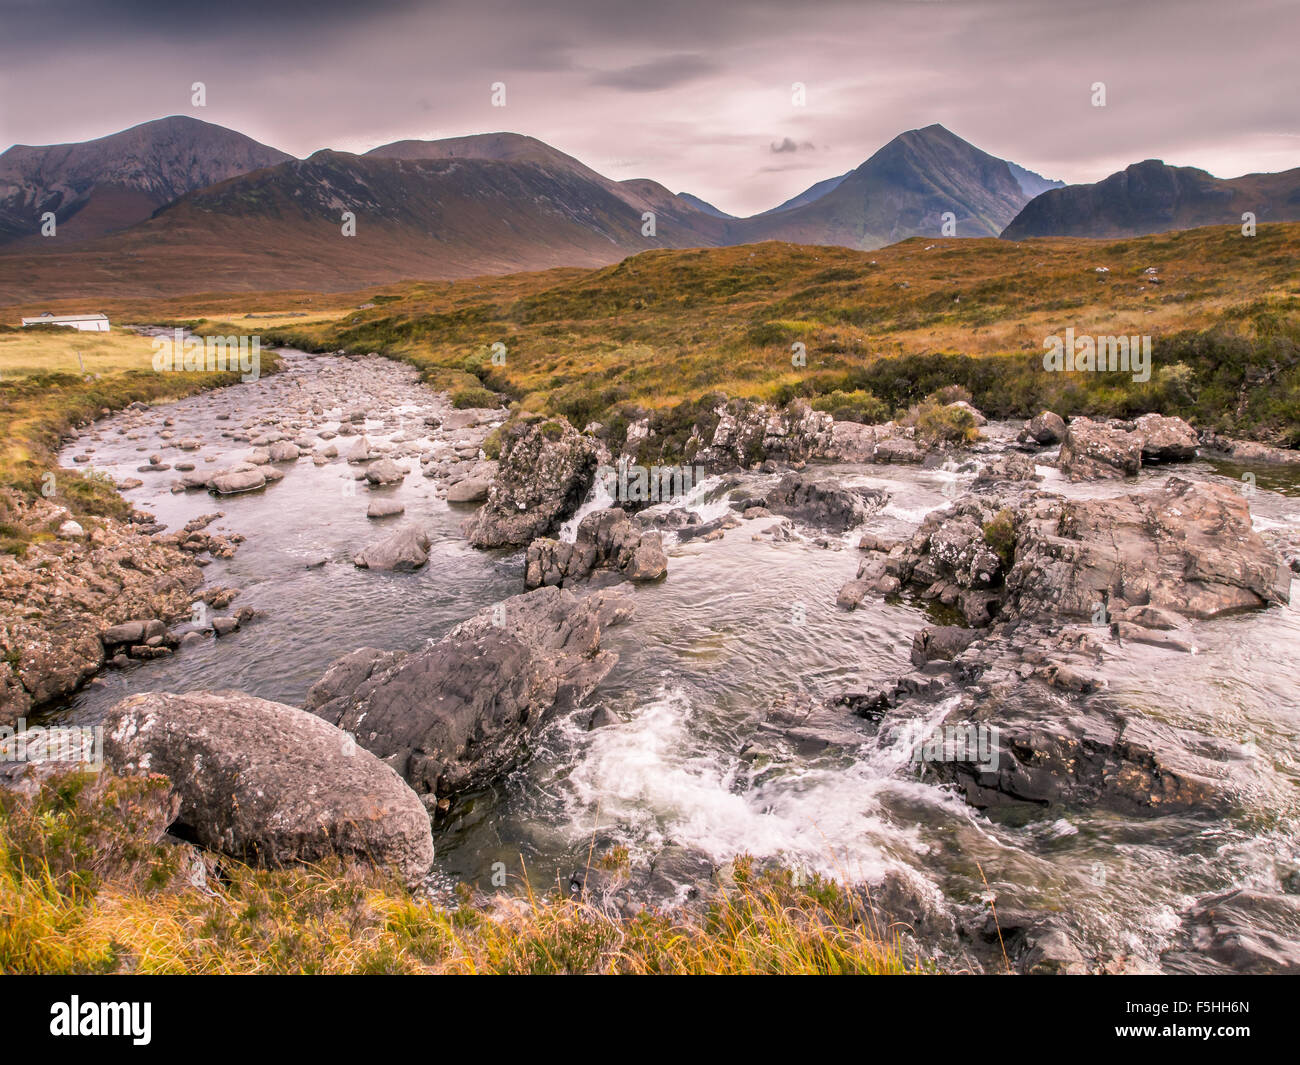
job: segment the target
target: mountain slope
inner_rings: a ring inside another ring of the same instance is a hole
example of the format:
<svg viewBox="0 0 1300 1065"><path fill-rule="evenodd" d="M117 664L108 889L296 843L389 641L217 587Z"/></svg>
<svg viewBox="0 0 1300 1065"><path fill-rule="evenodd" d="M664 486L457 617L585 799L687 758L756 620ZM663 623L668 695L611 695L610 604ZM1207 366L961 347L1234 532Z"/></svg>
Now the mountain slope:
<svg viewBox="0 0 1300 1065"><path fill-rule="evenodd" d="M287 161L293 157L236 132L185 116L170 116L92 141L48 146L15 145L0 155L0 243L26 238L40 240L41 214L54 211L60 240L82 240L124 228L149 217L155 210L190 192L257 169Z"/></svg>
<svg viewBox="0 0 1300 1065"><path fill-rule="evenodd" d="M833 244L862 249L877 248L915 235L940 236L943 213L951 211L956 217L956 236L997 236L1028 199L1006 163L973 146L938 124L900 134L826 193L802 205L757 216L730 225L728 232L732 243L773 239L812 244Z"/></svg>
<svg viewBox="0 0 1300 1065"><path fill-rule="evenodd" d="M1232 179L1219 179L1198 168L1169 166L1159 160L1145 160L1094 184L1069 186L1045 192L1028 203L1002 233L1003 238L1014 240L1037 236L1077 236L1103 238L1134 236L1209 225L1240 225L1243 212L1254 212L1259 222L1300 220L1300 168L1275 174L1254 174Z"/></svg>
<svg viewBox="0 0 1300 1065"><path fill-rule="evenodd" d="M816 183L797 195L770 209L761 214L771 214L807 204L836 189L853 171L841 175L823 180Z"/></svg>
<svg viewBox="0 0 1300 1065"><path fill-rule="evenodd" d="M332 291L414 277L451 278L569 266L601 266L650 248L693 247L718 241L692 223L719 231L721 222L689 209L656 183L592 180L580 169L462 157L401 159L324 152L244 175L188 195L131 229L74 247L46 242L24 255L0 255L0 288L20 299L47 297L73 287L80 295L297 288ZM642 236L644 210L656 211L656 236ZM356 236L342 235L344 212L355 214Z"/></svg>
<svg viewBox="0 0 1300 1065"><path fill-rule="evenodd" d="M704 210L691 198L676 196L665 187L649 179L618 181L608 178L574 158L535 138L513 133L499 132L429 141L407 140L381 146L366 153L367 158L414 160L460 159L531 165L553 176L571 188L575 180L597 187L622 200L640 214L650 210L656 214L656 230L665 226L674 232L673 239L663 246L683 246L687 243L716 244L722 237L722 227L711 222L707 218L724 217L716 209Z"/></svg>

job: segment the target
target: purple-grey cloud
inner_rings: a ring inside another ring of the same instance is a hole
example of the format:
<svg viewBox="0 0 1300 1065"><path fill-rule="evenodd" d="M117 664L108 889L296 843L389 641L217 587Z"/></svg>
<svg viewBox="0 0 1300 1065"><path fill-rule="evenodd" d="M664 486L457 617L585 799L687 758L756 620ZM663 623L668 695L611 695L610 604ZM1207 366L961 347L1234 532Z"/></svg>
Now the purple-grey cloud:
<svg viewBox="0 0 1300 1065"><path fill-rule="evenodd" d="M220 123L302 157L323 146L359 152L394 139L512 130L543 139L615 178L651 177L741 215L765 209L820 179L850 170L900 131L939 122L984 149L1051 177L1090 182L1143 157L1201 166L1221 176L1300 166L1300 69L1291 53L1300 34L1300 5L1287 0L993 0L827 0L808 6L781 0L665 0L648 9L643 0L572 0L536 5L516 0L380 0L363 5L337 0L186 2L178 0L0 0L0 145L82 140L178 111ZM819 145L812 170L763 166L804 154L767 151L786 140ZM190 108L190 85L207 84L207 108ZM491 85L507 84L507 107L492 107ZM1090 86L1106 83L1106 107L1092 107ZM803 107L792 97L793 82L807 86Z"/></svg>

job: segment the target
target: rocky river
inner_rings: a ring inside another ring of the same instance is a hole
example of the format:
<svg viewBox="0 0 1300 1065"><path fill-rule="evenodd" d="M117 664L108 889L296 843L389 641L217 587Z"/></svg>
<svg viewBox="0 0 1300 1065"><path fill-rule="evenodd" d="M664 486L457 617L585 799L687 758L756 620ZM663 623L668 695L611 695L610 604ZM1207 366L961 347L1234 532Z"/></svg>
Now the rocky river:
<svg viewBox="0 0 1300 1065"><path fill-rule="evenodd" d="M1300 611L1290 605L1287 563L1300 543L1300 468L1154 450L1155 428L1104 429L1077 418L1063 458L1059 430L988 424L973 449L925 455L857 427L805 459L785 452L752 469L726 469L718 460L685 497L623 517L588 471L581 498L533 500L480 450L505 410L457 411L397 362L285 352L281 373L189 399L105 417L67 446L61 461L105 471L168 534L187 528L208 596L150 645L143 630L104 640L108 669L52 708L52 721L94 724L133 694L227 691L314 711L399 770L434 819L433 892L466 882L488 892L526 867L531 882L591 893L620 908L690 900L742 853L870 886L874 906L944 967L1001 968L998 927L1020 971L1280 971L1300 964ZM934 729L963 727L998 749L1001 762L918 756ZM457 704L439 748L409 723L437 701L421 677L455 676ZM515 445L547 477L581 444L535 427ZM588 856L624 848L625 869L594 874ZM1014 560L983 533L1004 520L1015 530ZM706 445L725 452L732 431L721 425Z"/></svg>

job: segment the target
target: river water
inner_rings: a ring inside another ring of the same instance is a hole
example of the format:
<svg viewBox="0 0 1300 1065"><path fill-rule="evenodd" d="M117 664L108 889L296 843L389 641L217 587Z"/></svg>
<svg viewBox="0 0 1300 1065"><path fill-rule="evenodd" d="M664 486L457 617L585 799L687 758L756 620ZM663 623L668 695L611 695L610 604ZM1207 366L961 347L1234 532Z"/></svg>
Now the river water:
<svg viewBox="0 0 1300 1065"><path fill-rule="evenodd" d="M902 871L942 905L978 903L991 890L1000 905L1057 910L1068 916L1088 948L1155 961L1195 896L1244 886L1277 892L1300 866L1300 611L1292 605L1194 624L1195 656L1130 644L1108 665L1111 693L1119 701L1173 724L1252 745L1259 786L1248 807L1227 820L1207 817L1141 818L1069 809L986 816L920 777L904 745L880 746L864 722L858 750L817 756L783 755L754 772L738 755L775 700L800 694L837 695L906 670L913 633L928 619L921 603L870 599L847 614L834 605L840 584L854 576L856 533L829 547L754 535L773 519L746 521L719 541L669 547L669 572L664 582L630 587L637 613L604 644L621 655L618 665L582 709L542 732L528 763L492 789L461 804L437 834L440 880L489 886L495 862L517 872L522 861L535 888L584 865L592 842L627 846L635 861L672 842L707 854L719 864L742 852L810 867L841 879L876 880L889 868ZM473 613L523 590L523 552L477 552L466 545L458 530L471 509L438 499L433 482L415 469L395 492L432 540L429 563L414 574L355 569L355 550L381 537L383 524L366 518L366 489L348 490L354 472L342 459L315 467L308 458L284 467L286 476L265 491L217 499L204 493L171 494L169 474L135 474L168 418L205 446L189 458L220 454L219 466L248 448L219 435L243 423L271 423L305 409L321 373L357 376L343 390L373 397L365 431L373 442L406 430L446 402L415 383L408 369L377 360L358 363L286 352L284 372L265 379L151 409L146 415L114 415L69 446L64 462L90 447L92 465L120 479L140 475L146 484L126 494L173 529L204 512L225 511L210 530L240 532L248 538L232 558L205 570L207 582L243 589L234 606L251 606L262 614L236 634L106 674L69 701L63 715L85 721L133 691L232 688L297 706L331 660L361 646L413 649ZM972 476L901 466L835 467L845 482L888 488L892 499L864 528L889 534L907 533L932 509L947 504ZM1300 540L1300 488L1294 471L1213 466L1204 461L1177 467L1178 476L1240 484L1242 472L1255 472L1257 489L1250 498L1257 529ZM1132 483L1070 486L1049 468L1043 487L1079 496L1133 491ZM727 509L703 483L687 502L711 518ZM585 728L592 709L605 704L620 722L592 731ZM373 363L383 363L384 389L376 389ZM1141 487L1169 474L1146 471Z"/></svg>

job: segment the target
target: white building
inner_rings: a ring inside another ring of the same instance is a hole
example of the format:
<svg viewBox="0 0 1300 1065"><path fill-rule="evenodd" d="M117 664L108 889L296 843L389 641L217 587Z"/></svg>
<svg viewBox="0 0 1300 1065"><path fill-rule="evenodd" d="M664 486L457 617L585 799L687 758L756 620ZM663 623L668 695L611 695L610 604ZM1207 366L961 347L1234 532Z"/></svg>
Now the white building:
<svg viewBox="0 0 1300 1065"><path fill-rule="evenodd" d="M21 318L21 323L24 327L34 325L54 325L72 328L80 331L101 332L110 332L110 322L105 314L55 316L47 312L38 316Z"/></svg>

